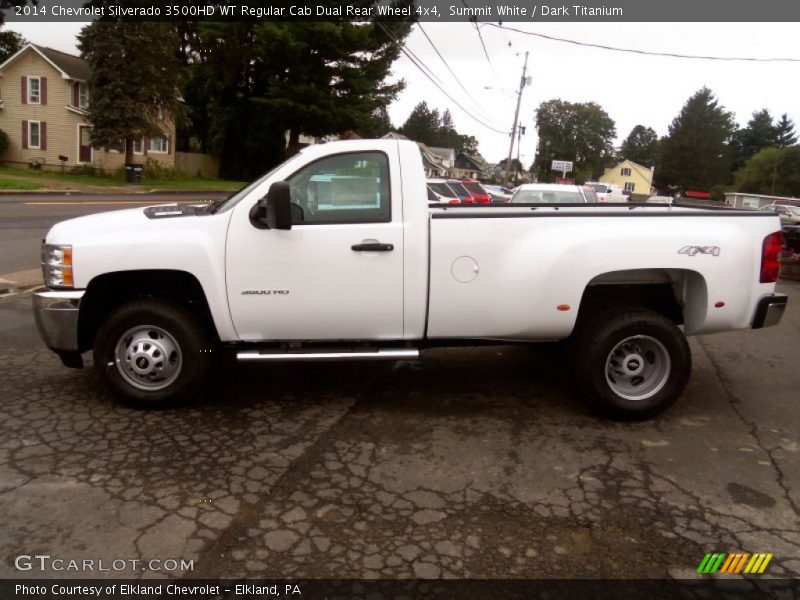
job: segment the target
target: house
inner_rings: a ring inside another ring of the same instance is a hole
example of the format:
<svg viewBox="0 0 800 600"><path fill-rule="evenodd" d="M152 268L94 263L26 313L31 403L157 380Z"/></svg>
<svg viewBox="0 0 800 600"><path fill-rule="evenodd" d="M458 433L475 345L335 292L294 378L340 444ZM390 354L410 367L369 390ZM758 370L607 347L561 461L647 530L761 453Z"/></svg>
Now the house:
<svg viewBox="0 0 800 600"><path fill-rule="evenodd" d="M454 148L434 147L428 147L429 151L439 158L439 163L446 169L452 169L455 165L455 159L456 153Z"/></svg>
<svg viewBox="0 0 800 600"><path fill-rule="evenodd" d="M426 178L436 178L447 177L449 172L449 167L445 164L448 156L447 150L454 154L454 149L447 149L437 148L435 153L434 149L420 142L417 142L421 153ZM383 135L380 139L409 140L405 135L392 131Z"/></svg>
<svg viewBox="0 0 800 600"><path fill-rule="evenodd" d="M798 198L776 196L750 193L725 193L725 205L734 208L757 209L773 203L778 204L800 206L800 199Z"/></svg>
<svg viewBox="0 0 800 600"><path fill-rule="evenodd" d="M118 148L96 148L91 141L91 126L85 117L90 100L88 91L89 66L85 59L53 49L28 43L0 66L0 127L8 136L9 146L0 159L9 165L48 169L60 168L63 163L66 167L92 166L106 170L115 170L124 166L125 156L121 142ZM141 164L150 157L165 166L174 167L175 126L168 118L164 118L164 136L139 139L134 142L134 161Z"/></svg>
<svg viewBox="0 0 800 600"><path fill-rule="evenodd" d="M606 168L604 174L599 178L599 182L618 185L625 191L629 192L633 195L645 196L648 197L654 193L652 184L654 167L645 167L629 160L624 160L611 168Z"/></svg>
<svg viewBox="0 0 800 600"><path fill-rule="evenodd" d="M451 176L455 178L485 179L489 175L487 166L485 162L481 157L475 156L462 152L460 152L455 159L453 168L450 168Z"/></svg>

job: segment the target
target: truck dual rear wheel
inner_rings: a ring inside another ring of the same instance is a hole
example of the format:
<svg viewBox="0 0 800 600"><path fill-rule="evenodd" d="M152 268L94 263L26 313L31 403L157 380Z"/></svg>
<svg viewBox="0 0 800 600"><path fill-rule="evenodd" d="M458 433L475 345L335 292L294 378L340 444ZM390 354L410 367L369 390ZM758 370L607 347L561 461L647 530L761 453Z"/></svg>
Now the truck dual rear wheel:
<svg viewBox="0 0 800 600"><path fill-rule="evenodd" d="M691 354L685 336L671 321L659 313L641 307L630 306L614 309L607 309L589 313L579 325L574 336L574 365L576 378L581 394L609 417L622 419L645 419L661 413L676 401L685 387L691 370Z"/></svg>
<svg viewBox="0 0 800 600"><path fill-rule="evenodd" d="M115 395L132 404L142 407L162 406L174 400L189 399L201 391L209 357L206 332L198 319L184 306L164 300L144 299L130 302L113 311L101 325L96 336L94 350L94 364L101 376L110 386Z"/></svg>

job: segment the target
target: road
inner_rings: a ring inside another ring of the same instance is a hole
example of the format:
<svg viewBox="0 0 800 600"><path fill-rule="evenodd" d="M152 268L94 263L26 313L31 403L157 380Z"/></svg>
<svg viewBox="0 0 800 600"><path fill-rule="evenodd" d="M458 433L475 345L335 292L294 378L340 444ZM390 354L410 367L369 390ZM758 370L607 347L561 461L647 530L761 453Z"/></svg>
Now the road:
<svg viewBox="0 0 800 600"><path fill-rule="evenodd" d="M16 571L12 557L40 552L68 559L181 559L193 561L193 570L166 573L178 577L329 577L588 578L693 577L706 551L774 553L765 577L800 577L800 420L797 416L800 283L782 282L778 288L791 296L787 313L779 327L693 338L694 371L681 401L658 419L642 423L611 423L592 414L571 390L567 366L553 346L431 350L419 363L226 366L204 396L184 407L144 412L119 405L106 393L92 369L68 370L39 342L26 293L0 300L0 577L58 576L58 572ZM152 577L164 573L134 570L102 574L111 577Z"/></svg>
<svg viewBox="0 0 800 600"><path fill-rule="evenodd" d="M229 193L210 192L206 193L117 194L100 195L82 194L0 194L0 275L37 267L40 262L40 243L48 229L58 221L94 213L148 205L176 202L201 202L226 197Z"/></svg>

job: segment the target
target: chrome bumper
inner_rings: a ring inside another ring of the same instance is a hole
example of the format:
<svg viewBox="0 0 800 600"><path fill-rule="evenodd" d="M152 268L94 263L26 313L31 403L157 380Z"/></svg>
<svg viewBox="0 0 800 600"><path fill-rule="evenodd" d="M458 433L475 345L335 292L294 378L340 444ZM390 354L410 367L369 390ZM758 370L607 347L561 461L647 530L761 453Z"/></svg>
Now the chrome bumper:
<svg viewBox="0 0 800 600"><path fill-rule="evenodd" d="M71 291L55 291L47 290L33 293L33 307L36 324L39 332L47 347L59 353L74 353L79 351L78 340L78 320L80 303L85 291L81 290Z"/></svg>
<svg viewBox="0 0 800 600"><path fill-rule="evenodd" d="M752 326L753 329L768 327L775 325L781 320L787 304L788 296L784 294L772 294L774 295L762 297L758 302Z"/></svg>

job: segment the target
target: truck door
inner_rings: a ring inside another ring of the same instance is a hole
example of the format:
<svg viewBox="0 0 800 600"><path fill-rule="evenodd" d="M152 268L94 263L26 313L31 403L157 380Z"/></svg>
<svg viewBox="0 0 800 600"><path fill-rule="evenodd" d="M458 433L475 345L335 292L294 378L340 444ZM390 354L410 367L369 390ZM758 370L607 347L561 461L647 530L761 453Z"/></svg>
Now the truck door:
<svg viewBox="0 0 800 600"><path fill-rule="evenodd" d="M234 326L242 340L338 340L401 339L403 334L403 224L399 182L390 182L390 172L399 174L399 159L378 151L332 154L306 165L287 178L291 188L293 223L292 230L257 229L248 219L249 206L241 206L231 223L227 238L226 269L228 299Z"/></svg>

